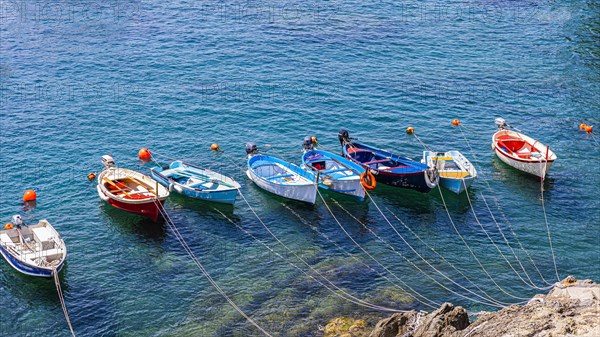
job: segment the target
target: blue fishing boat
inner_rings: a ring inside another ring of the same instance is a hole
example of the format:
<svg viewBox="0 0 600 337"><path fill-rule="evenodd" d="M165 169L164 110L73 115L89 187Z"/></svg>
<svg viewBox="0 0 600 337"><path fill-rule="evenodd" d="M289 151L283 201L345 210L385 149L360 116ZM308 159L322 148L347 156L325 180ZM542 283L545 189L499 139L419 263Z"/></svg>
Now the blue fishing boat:
<svg viewBox="0 0 600 337"><path fill-rule="evenodd" d="M12 223L6 224L0 232L0 253L11 266L18 271L26 275L44 277L52 277L53 272L59 272L62 268L66 259L67 251L65 243L59 234L50 224L47 220L42 220L33 225L27 225L23 223L20 215L15 215L12 219Z"/></svg>
<svg viewBox="0 0 600 337"><path fill-rule="evenodd" d="M248 164L247 177L264 190L289 199L315 204L317 190L316 177L313 173L303 169L295 164L267 155L259 154L256 145L249 142L246 146L246 151L248 155L247 166Z"/></svg>
<svg viewBox="0 0 600 337"><path fill-rule="evenodd" d="M470 161L457 150L443 152L425 151L423 153L423 162L429 166L437 168L439 175L439 185L457 194L459 194L466 190L472 183L477 176L477 171Z"/></svg>
<svg viewBox="0 0 600 337"><path fill-rule="evenodd" d="M368 170L367 172L373 174L376 181L392 186L411 189L421 192L428 192L433 188L437 186L439 177L436 169L428 167L427 165L393 153L358 142L350 137L347 129L341 129L338 134L338 138L342 146L344 156Z"/></svg>
<svg viewBox="0 0 600 337"><path fill-rule="evenodd" d="M166 170L159 167L151 168L151 177L162 185L168 187L170 191L174 191L180 194L193 198L209 201L230 204L234 205L240 185L233 179L208 169L201 168L181 161L173 161Z"/></svg>
<svg viewBox="0 0 600 337"><path fill-rule="evenodd" d="M314 142L312 137L308 136L304 140L303 144L304 152L302 156L302 168L310 171L315 174L319 183L319 187L328 190L339 193L351 195L363 200L365 195L365 191L361 182L361 174L366 171L363 167L345 158L327 151L319 150L314 148Z"/></svg>

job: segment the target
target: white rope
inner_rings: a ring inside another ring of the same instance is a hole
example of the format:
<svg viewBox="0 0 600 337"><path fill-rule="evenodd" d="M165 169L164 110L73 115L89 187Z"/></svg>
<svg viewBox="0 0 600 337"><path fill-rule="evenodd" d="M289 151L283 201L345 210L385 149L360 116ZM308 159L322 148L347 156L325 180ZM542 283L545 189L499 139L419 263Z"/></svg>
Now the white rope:
<svg viewBox="0 0 600 337"><path fill-rule="evenodd" d="M286 204L282 203L282 205L298 218L303 224L308 226L320 235L326 239L338 249L338 251L342 252L353 259L357 262L360 263L370 270L376 273L381 277L388 281L391 284L406 293L406 290L398 285L394 282L388 277L384 274L377 270L373 268L362 260L356 257L355 255L350 253L343 248L324 233L320 231L313 225L308 222L303 218L296 212Z"/></svg>
<svg viewBox="0 0 600 337"><path fill-rule="evenodd" d="M61 287L57 269L55 267L52 271L52 274L57 291L58 295L65 318L70 330L72 336L75 337L74 329L73 329L69 316Z"/></svg>
<svg viewBox="0 0 600 337"><path fill-rule="evenodd" d="M470 198L464 178L462 182L465 188L465 194L467 198L471 210L475 220L479 226L485 234L488 239L496 249L500 255L515 274L524 284L530 287L537 289L543 289L538 287L529 279L529 283L522 278L521 274L517 271L498 246L488 232L481 223L476 213ZM526 276L529 277L527 273L525 272Z"/></svg>
<svg viewBox="0 0 600 337"><path fill-rule="evenodd" d="M544 177L547 167L547 159L543 162L545 163L544 168L544 173L540 180L540 185L541 203L546 227L547 235L551 251L557 282L560 282L560 278L558 272L557 267L554 250L553 247L547 215L545 207L544 194Z"/></svg>
<svg viewBox="0 0 600 337"><path fill-rule="evenodd" d="M409 295L422 304L434 309L440 305L440 303L434 301L417 292L384 265L371 254L366 251L347 231L341 224L333 212L330 207L325 201L319 190L317 190L318 193L325 206L336 222L350 240L364 253L368 256L385 270L389 273L402 284L406 287L412 291L416 296L409 293L405 291ZM415 297L418 296L424 300L421 300ZM423 302L428 301L429 303Z"/></svg>
<svg viewBox="0 0 600 337"><path fill-rule="evenodd" d="M508 292L501 287L494 279L485 268L472 249L468 244L454 223L451 216L440 187L438 185L437 189L439 192L443 205L451 224L455 231L461 239L470 253L484 272L488 277L500 291L509 296L513 298L521 300L525 303L529 299L525 298L516 296ZM428 150L428 148L420 139L416 134L414 134L415 138L421 143L426 150Z"/></svg>
<svg viewBox="0 0 600 337"><path fill-rule="evenodd" d="M335 285L324 276L311 267L311 270L315 271L319 276L329 283L336 289L348 297L348 298L341 295L336 292L331 288L314 277L304 270L285 258L274 250L268 245L228 217L221 211L215 208L212 208L216 211L221 214L224 218L261 244L271 252L306 275L306 276L315 281L340 298L358 305L380 311L395 312L406 312L408 311L388 308L369 303L369 302L361 300L357 298Z"/></svg>
<svg viewBox="0 0 600 337"><path fill-rule="evenodd" d="M503 217L504 221L512 235L518 243L519 247L525 254L536 270L540 277L543 282L551 288L553 284L547 281L544 277L537 265L518 237L516 233L513 229L506 215L502 210L496 198L494 198L495 203L498 210ZM470 154L475 158L477 158L472 147L463 130L463 128L467 130L473 131L459 124L459 129L466 143L470 150ZM481 193L482 198L487 207L489 212L493 219L500 233L504 236L503 232L499 224L496 220L491 210L483 193ZM529 275L523 266L520 260L517 255L509 244L507 239L505 242L513 252L514 257L521 265L525 273L530 280ZM492 192L493 190L487 179L483 179L480 177L485 183L489 191ZM479 170L481 177L482 170Z"/></svg>
<svg viewBox="0 0 600 337"><path fill-rule="evenodd" d="M163 217L175 235L177 239L199 269L211 284L227 301L235 310L265 335L271 337L273 336L265 330L259 325L240 308L222 289L214 280L197 258L180 233L161 203L155 199L154 202Z"/></svg>
<svg viewBox="0 0 600 337"><path fill-rule="evenodd" d="M372 231L372 230L361 221L353 215L336 201L334 201L338 207L339 207L371 233L398 255L404 259L422 274L447 291L453 294L473 302L496 307L503 308L507 303L499 302L492 298L486 298L464 287L450 278L438 269L435 267L413 248L403 237L388 220L374 201L367 191L365 191L373 203L380 213L396 233L410 249L428 265L432 269L455 285L464 290L484 300L482 301L471 298L454 291L438 281L423 270L418 266L396 250L391 244Z"/></svg>

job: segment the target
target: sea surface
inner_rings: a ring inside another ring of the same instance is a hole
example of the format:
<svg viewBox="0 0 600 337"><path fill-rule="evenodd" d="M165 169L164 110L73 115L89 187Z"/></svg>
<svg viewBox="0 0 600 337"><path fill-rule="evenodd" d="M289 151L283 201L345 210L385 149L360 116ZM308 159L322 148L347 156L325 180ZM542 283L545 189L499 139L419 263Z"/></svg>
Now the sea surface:
<svg viewBox="0 0 600 337"><path fill-rule="evenodd" d="M19 212L29 222L47 218L62 235L68 247L68 259L60 277L69 314L77 336L257 336L261 333L233 309L202 275L164 222L154 223L104 205L86 174L101 171L100 156L111 153L120 166L148 173L153 164L142 164L137 158L138 149L148 146L162 165L176 157L236 178L243 194L264 225L241 198L230 208L171 195L166 204L168 213L206 270L239 307L273 336L322 336L322 326L335 317L364 318L371 324L391 313L352 303L347 295L384 308L428 310L445 301L468 307L471 312L498 309L482 302L519 303L544 290L538 289L569 275L600 281L599 136L579 131L580 122L600 127L600 5L595 1L252 1L0 1L0 218L3 224ZM314 206L282 199L259 189L245 176L244 143L251 141L267 152L298 164L304 136L317 136L322 147L338 152L337 131L343 126L362 141L420 160L424 146L439 150L459 149L475 164L481 175L465 196L435 189L428 194L379 186L365 202L325 192ZM0 336L67 336L69 331L52 281L22 275L0 260ZM497 116L552 147L559 157L545 182L518 172L499 161L489 148ZM36 189L38 196L36 207L25 207L20 200L25 189ZM222 155L209 151L212 143L220 144ZM404 133L407 126L414 126L416 137ZM461 128L450 126L453 118L461 119ZM555 268L547 228L553 245Z"/></svg>

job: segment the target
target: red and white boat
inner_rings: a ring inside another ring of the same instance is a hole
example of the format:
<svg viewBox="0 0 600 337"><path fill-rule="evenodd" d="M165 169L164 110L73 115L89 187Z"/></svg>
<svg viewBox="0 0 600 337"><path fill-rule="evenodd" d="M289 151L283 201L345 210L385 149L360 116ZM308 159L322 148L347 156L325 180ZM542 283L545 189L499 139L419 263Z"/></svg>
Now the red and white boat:
<svg viewBox="0 0 600 337"><path fill-rule="evenodd" d="M169 195L169 190L151 178L138 172L117 167L111 156L106 155L102 157L102 162L106 168L97 176L97 190L101 199L116 208L132 213L141 215L157 221L160 214L159 209Z"/></svg>
<svg viewBox="0 0 600 337"><path fill-rule="evenodd" d="M556 154L547 146L532 138L523 134L509 129L511 127L501 118L496 118L495 123L499 129L492 137L492 148L500 160L509 165L519 170L542 178L543 179L554 162L557 158Z"/></svg>

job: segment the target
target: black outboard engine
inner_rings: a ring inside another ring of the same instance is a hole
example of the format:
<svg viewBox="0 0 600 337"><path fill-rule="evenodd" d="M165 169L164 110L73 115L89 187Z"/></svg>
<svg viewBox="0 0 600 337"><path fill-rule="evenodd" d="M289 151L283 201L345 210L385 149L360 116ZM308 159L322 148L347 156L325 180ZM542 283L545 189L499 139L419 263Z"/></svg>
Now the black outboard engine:
<svg viewBox="0 0 600 337"><path fill-rule="evenodd" d="M303 145L302 143L304 150L312 150L313 148L313 143L312 138L311 136L307 136L304 138Z"/></svg>
<svg viewBox="0 0 600 337"><path fill-rule="evenodd" d="M250 143L246 143L246 152L250 157L250 155L254 155L258 153L257 145L254 143L248 142Z"/></svg>
<svg viewBox="0 0 600 337"><path fill-rule="evenodd" d="M350 139L348 130L344 128L341 128L338 133L338 138L342 146L346 143L350 142Z"/></svg>

